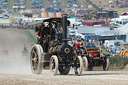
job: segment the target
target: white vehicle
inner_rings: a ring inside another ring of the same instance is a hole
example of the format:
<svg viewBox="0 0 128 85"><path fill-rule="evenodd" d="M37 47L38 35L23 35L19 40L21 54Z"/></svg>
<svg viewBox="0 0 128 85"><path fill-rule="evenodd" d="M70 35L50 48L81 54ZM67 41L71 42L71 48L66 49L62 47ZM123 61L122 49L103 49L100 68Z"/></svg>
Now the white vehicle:
<svg viewBox="0 0 128 85"><path fill-rule="evenodd" d="M85 34L77 33L76 31L75 36L78 37L85 39L83 38L85 38Z"/></svg>
<svg viewBox="0 0 128 85"><path fill-rule="evenodd" d="M73 27L68 27L68 35L71 36L75 36L75 29L74 31Z"/></svg>
<svg viewBox="0 0 128 85"><path fill-rule="evenodd" d="M110 20L110 26L116 28L120 27L124 25L128 22L128 16L119 16L119 18L114 18Z"/></svg>
<svg viewBox="0 0 128 85"><path fill-rule="evenodd" d="M74 23L74 25L79 25L80 26L81 25L82 27L82 22L80 20L73 18L68 18L68 19L71 23L71 25L72 27Z"/></svg>
<svg viewBox="0 0 128 85"><path fill-rule="evenodd" d="M70 36L75 36L75 30L69 30L68 32Z"/></svg>
<svg viewBox="0 0 128 85"><path fill-rule="evenodd" d="M104 46L110 48L110 47L114 47L116 41L117 42L123 42L123 40L105 40Z"/></svg>

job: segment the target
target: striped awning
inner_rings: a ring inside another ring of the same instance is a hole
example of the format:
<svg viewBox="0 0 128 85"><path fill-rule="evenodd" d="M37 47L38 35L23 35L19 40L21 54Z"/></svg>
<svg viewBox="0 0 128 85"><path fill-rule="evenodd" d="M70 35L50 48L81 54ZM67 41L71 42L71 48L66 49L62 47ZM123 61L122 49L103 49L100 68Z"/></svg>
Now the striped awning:
<svg viewBox="0 0 128 85"><path fill-rule="evenodd" d="M41 17L63 17L61 15L66 13L58 12L40 12L38 16Z"/></svg>

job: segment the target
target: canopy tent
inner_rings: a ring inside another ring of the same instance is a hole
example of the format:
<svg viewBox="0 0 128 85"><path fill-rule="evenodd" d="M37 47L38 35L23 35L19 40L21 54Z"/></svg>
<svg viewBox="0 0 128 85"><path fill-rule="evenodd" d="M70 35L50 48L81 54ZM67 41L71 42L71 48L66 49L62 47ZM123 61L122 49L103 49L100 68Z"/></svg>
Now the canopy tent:
<svg viewBox="0 0 128 85"><path fill-rule="evenodd" d="M63 17L61 15L66 13L58 12L40 12L38 16L41 17Z"/></svg>
<svg viewBox="0 0 128 85"><path fill-rule="evenodd" d="M115 35L115 31L114 30L110 30L108 31L103 31L105 32L101 33L101 36L114 36Z"/></svg>
<svg viewBox="0 0 128 85"><path fill-rule="evenodd" d="M52 23L56 24L57 25L59 23L63 24L62 23L62 18L47 18L49 19L45 19L37 21L32 22L27 25L31 28L35 27L33 28L40 26L42 25L40 24L44 24L48 22L49 24L49 22ZM70 25L70 21L68 19L67 21L68 27Z"/></svg>
<svg viewBox="0 0 128 85"><path fill-rule="evenodd" d="M94 34L99 35L103 33L105 31L109 31L111 29L109 27L105 26L77 26L78 30L76 31L79 33L90 34Z"/></svg>
<svg viewBox="0 0 128 85"><path fill-rule="evenodd" d="M117 34L127 34L128 32L128 23L126 24L121 27L114 29Z"/></svg>
<svg viewBox="0 0 128 85"><path fill-rule="evenodd" d="M125 34L126 36L126 40L128 43L128 23L126 24L121 27L114 29L117 35L118 34Z"/></svg>

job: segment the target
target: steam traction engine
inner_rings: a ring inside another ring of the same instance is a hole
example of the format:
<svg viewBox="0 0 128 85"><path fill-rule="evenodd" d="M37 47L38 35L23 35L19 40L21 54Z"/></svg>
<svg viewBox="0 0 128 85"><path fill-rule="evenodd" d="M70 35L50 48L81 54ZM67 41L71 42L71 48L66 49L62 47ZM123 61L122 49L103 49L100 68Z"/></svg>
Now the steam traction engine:
<svg viewBox="0 0 128 85"><path fill-rule="evenodd" d="M71 40L67 38L67 24L71 23L67 20L67 14L63 14L62 17L63 18L52 18L41 21L41 23L43 23L48 22L53 24L55 28L53 28L57 30L57 25L60 24L60 26L63 26L63 32L58 33L56 32L54 36L55 36L55 39L53 40L49 40L48 42L49 44L47 48L48 48L48 50L46 53L44 50L44 45L37 44L33 45L31 50L30 61L32 73L37 74L41 74L43 69L50 69L51 73L54 75L56 75L59 69L60 74L63 75L67 75L69 72L71 67L74 68L74 71L76 75L80 76L82 74L83 66L83 61L81 57L82 56L75 56L73 50L73 48L69 45L68 45L67 41ZM44 42L47 42L47 38L46 39L45 37ZM36 22L32 24L30 25L33 25L37 24Z"/></svg>

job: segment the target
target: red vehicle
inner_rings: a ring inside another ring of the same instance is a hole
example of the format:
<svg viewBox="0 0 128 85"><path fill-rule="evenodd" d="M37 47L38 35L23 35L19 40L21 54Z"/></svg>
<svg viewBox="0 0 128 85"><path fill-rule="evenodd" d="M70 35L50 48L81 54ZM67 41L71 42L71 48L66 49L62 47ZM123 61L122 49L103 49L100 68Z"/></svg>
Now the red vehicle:
<svg viewBox="0 0 128 85"><path fill-rule="evenodd" d="M98 25L104 26L108 26L109 25L104 22L106 21L85 21L84 20L83 25L91 26Z"/></svg>
<svg viewBox="0 0 128 85"><path fill-rule="evenodd" d="M93 43L90 43L86 45L85 52L85 57L83 57L84 69L85 70L87 70L92 71L94 66L103 66L103 70L105 71L108 70L109 66L109 58L108 57L109 55L102 53L98 47L95 47L97 46Z"/></svg>

